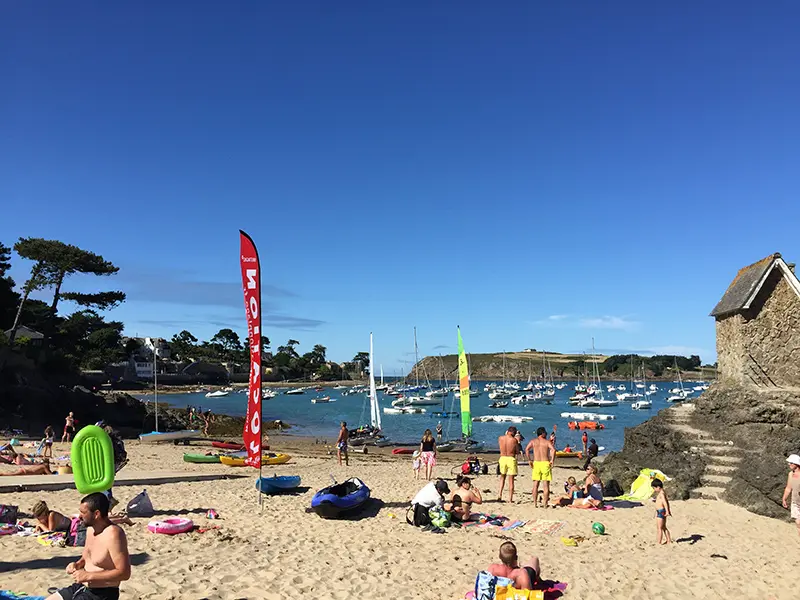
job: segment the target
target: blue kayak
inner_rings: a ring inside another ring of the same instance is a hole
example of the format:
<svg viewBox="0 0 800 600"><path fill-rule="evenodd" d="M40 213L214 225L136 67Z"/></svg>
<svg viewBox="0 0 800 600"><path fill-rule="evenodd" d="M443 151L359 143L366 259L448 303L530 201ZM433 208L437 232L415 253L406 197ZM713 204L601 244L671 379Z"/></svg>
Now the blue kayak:
<svg viewBox="0 0 800 600"><path fill-rule="evenodd" d="M351 478L343 482L319 490L312 499L311 509L323 518L341 518L355 514L362 510L370 497L370 490L363 481L357 478Z"/></svg>
<svg viewBox="0 0 800 600"><path fill-rule="evenodd" d="M276 476L270 477L262 477L256 481L256 489L262 493L269 494L279 493L294 490L300 485L301 480L301 476Z"/></svg>

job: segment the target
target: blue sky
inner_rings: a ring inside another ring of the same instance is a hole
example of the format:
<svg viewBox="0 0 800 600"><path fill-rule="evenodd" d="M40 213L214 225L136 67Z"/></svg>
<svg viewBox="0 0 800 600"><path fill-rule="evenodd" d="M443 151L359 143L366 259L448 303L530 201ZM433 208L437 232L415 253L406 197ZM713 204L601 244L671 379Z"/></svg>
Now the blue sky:
<svg viewBox="0 0 800 600"><path fill-rule="evenodd" d="M706 362L714 359L714 322L707 316L738 268L777 250L798 261L800 129L799 5L792 3L701 2L688 6L644 6L641 2L478 3L191 2L75 3L6 1L0 8L0 69L2 73L0 156L1 240L10 245L20 236L56 238L99 252L122 268L113 280L75 279L69 288L88 290L112 285L129 293L129 301L108 315L125 322L128 334L167 336L185 328L206 339L222 326L246 330L238 269L238 228L247 230L259 246L265 290L265 331L275 345L296 337L304 351L321 342L338 361L368 348L368 332L375 331L376 358L390 374L403 368L413 348L412 327L418 326L420 353L452 352L459 324L470 353L538 347L567 352L588 349L594 335L598 349L700 353ZM28 267L18 260L13 275L21 282Z"/></svg>

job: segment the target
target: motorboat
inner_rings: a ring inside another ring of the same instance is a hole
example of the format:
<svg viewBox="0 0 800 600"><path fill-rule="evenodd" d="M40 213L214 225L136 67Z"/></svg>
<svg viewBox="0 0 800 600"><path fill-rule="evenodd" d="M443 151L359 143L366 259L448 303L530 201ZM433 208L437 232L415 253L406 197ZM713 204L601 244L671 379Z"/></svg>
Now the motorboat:
<svg viewBox="0 0 800 600"><path fill-rule="evenodd" d="M383 407L383 414L391 414L395 415L408 414L423 414L427 412L426 409L418 407Z"/></svg>
<svg viewBox="0 0 800 600"><path fill-rule="evenodd" d="M507 400L512 398L513 396L512 392L508 391L504 389L496 389L488 394L489 399L494 400Z"/></svg>
<svg viewBox="0 0 800 600"><path fill-rule="evenodd" d="M457 439L453 440L448 440L441 443L438 443L436 447L438 452L464 452L469 453L480 452L484 447L483 442L470 439Z"/></svg>
<svg viewBox="0 0 800 600"><path fill-rule="evenodd" d="M218 391L209 392L205 394L205 397L209 398L213 398L222 397L228 396L229 392L229 391L218 390Z"/></svg>
<svg viewBox="0 0 800 600"><path fill-rule="evenodd" d="M652 401L648 400L641 400L631 404L631 408L635 410L649 409L652 408Z"/></svg>
<svg viewBox="0 0 800 600"><path fill-rule="evenodd" d="M306 393L306 388L293 388L295 389L290 389L286 391L285 392L286 395L298 395Z"/></svg>
<svg viewBox="0 0 800 600"><path fill-rule="evenodd" d="M491 422L502 423L506 422L513 423L524 423L533 421L533 417L528 416L506 415L485 415L483 416L477 416L472 418L472 422L479 422L486 423Z"/></svg>
<svg viewBox="0 0 800 600"><path fill-rule="evenodd" d="M617 406L620 402L617 400L609 400L593 398L588 398L578 403L578 406L583 407L608 407Z"/></svg>
<svg viewBox="0 0 800 600"><path fill-rule="evenodd" d="M441 401L435 398L431 398L420 396L410 396L406 397L404 396L392 401L391 405L394 407L403 407L426 406L437 406L441 404Z"/></svg>
<svg viewBox="0 0 800 600"><path fill-rule="evenodd" d="M489 408L504 408L508 406L509 402L507 401L495 401L488 405Z"/></svg>
<svg viewBox="0 0 800 600"><path fill-rule="evenodd" d="M328 403L335 402L335 400L332 400L329 396L326 396L322 397L312 398L311 403L317 404L324 403Z"/></svg>

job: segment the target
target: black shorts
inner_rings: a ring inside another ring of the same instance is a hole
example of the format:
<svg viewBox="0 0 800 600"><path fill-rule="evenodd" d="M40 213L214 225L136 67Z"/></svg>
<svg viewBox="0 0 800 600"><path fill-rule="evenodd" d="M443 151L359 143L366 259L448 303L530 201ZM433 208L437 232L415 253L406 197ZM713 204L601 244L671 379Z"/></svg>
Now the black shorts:
<svg viewBox="0 0 800 600"><path fill-rule="evenodd" d="M92 588L87 588L84 584L76 583L68 587L57 591L63 600L119 600L120 592L118 587Z"/></svg>
<svg viewBox="0 0 800 600"><path fill-rule="evenodd" d="M535 585L538 581L538 575L535 569L529 566L526 566L522 568L528 573L531 583L531 585Z"/></svg>

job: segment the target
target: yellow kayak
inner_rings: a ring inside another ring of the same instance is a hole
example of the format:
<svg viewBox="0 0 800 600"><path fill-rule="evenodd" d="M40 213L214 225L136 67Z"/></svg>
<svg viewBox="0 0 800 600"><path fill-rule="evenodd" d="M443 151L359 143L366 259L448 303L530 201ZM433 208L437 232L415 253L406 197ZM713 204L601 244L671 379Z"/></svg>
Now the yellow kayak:
<svg viewBox="0 0 800 600"><path fill-rule="evenodd" d="M262 455L262 465L274 465L283 464L287 462L291 459L291 455L280 453L266 453ZM219 460L221 464L237 467L246 466L245 461L245 457L240 457L220 456Z"/></svg>
<svg viewBox="0 0 800 600"><path fill-rule="evenodd" d="M580 459L583 458L582 452L578 451L576 452L556 451L556 457L561 458L576 458Z"/></svg>

